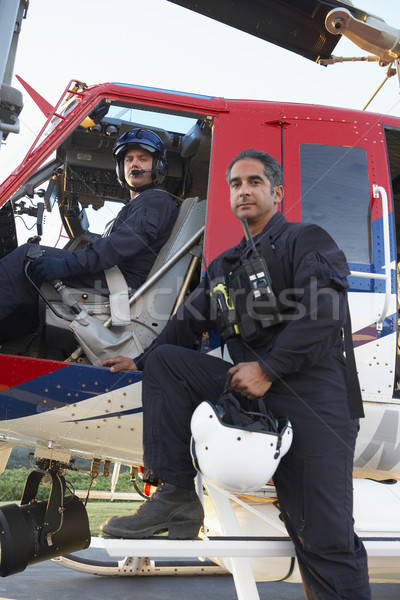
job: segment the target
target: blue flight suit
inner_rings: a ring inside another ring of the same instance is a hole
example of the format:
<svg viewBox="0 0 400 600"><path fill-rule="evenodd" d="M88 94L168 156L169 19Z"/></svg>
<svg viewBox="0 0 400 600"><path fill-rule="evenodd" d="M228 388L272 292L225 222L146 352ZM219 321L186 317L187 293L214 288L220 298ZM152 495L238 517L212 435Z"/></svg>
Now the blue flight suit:
<svg viewBox="0 0 400 600"><path fill-rule="evenodd" d="M65 284L75 288L94 289L99 293L107 293L108 289L103 271L117 264L132 291L137 289L145 280L161 248L168 238L179 211L177 203L165 190L158 188L151 188L142 192L122 208L116 218L110 233L90 243L82 250L71 253L67 250L42 246L45 257L65 259L69 263L73 259L70 276L62 278ZM34 331L38 324L38 294L27 278L24 272L28 252L33 245L27 243L8 254L0 260L0 343ZM36 280L38 286L43 282Z"/></svg>
<svg viewBox="0 0 400 600"><path fill-rule="evenodd" d="M243 343L239 336L227 341L226 346L234 363L256 360L274 383L263 399L266 405L275 415L289 418L293 427L293 442L289 451L282 459L274 478L282 517L295 547L307 598L311 600L366 600L370 598L366 553L363 545L354 532L352 513L352 470L358 423L350 414L341 332L347 317L347 277L349 270L344 255L325 231L316 225L300 223L288 223L282 214L276 213L255 241L269 235L288 292L285 296L287 308L284 322L266 331L265 342L256 346ZM190 420L194 409L204 398L216 403L223 389L230 363L194 349L201 334L214 323L210 302L210 281L219 276L227 277L233 265L248 248L243 240L239 245L223 253L212 262L204 279L181 306L177 313L146 352L135 360L139 369L143 369L143 435L145 475L150 481L162 480L180 487L191 488L195 474L190 455ZM252 402L241 396L240 401L248 408Z"/></svg>

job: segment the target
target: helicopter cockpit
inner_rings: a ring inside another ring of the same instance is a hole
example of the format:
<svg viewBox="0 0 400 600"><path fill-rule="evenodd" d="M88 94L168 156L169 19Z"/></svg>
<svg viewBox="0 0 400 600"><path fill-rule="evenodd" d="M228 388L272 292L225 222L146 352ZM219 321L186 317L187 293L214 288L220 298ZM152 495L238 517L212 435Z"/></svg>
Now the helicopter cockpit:
<svg viewBox="0 0 400 600"><path fill-rule="evenodd" d="M138 127L150 129L162 139L166 148L168 171L164 186L176 199L180 206L180 212L170 238L162 249L143 290L137 290L134 295L128 290L131 322L124 327L113 327L110 298L88 289L70 290L72 295L57 292L51 284L43 284L41 291L42 331L29 339L12 340L2 347L2 351L59 360L77 360L95 363L125 347L121 340L128 341L130 349L133 336L138 353L151 342L176 309L177 305L199 277L202 235L204 228L212 129L212 120L202 115L167 112L107 99L101 101L58 147L51 157L13 194L7 210L3 208L2 229L14 230L12 236L3 234L4 242L0 253L5 254L15 247L22 228L17 232L15 220L36 219L36 234L27 240L47 245L54 245L71 250L79 250L102 234L127 200L127 191L118 183L112 152L116 140L124 133ZM95 332L90 335L92 348L77 346L73 324L76 318L76 305L94 322ZM117 281L113 294L126 294L126 285L120 276ZM107 338L105 352L100 349L103 332ZM54 244L46 240L53 235L58 231ZM49 220L53 231L46 231ZM57 127L57 116L51 126Z"/></svg>

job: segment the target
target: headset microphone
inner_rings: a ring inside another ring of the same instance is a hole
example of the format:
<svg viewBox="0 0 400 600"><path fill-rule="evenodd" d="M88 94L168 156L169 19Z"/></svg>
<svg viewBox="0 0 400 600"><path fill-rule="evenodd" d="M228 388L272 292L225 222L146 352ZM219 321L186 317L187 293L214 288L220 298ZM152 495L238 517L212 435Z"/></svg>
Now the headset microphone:
<svg viewBox="0 0 400 600"><path fill-rule="evenodd" d="M133 169L132 169L130 173L131 175L135 176L142 175L145 173L156 173L156 171L154 170Z"/></svg>

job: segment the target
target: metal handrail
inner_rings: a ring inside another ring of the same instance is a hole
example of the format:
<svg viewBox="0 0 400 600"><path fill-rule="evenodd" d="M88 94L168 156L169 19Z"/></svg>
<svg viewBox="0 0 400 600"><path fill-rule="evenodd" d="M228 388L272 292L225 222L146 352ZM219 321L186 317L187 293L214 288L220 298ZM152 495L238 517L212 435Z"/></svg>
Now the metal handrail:
<svg viewBox="0 0 400 600"><path fill-rule="evenodd" d="M390 249L389 226L389 220L388 197L384 187L373 184L373 197L377 198L381 195L382 205L383 238L383 260L385 273L383 274L355 271L351 271L349 275L357 277L381 280L385 281L385 295L383 307L381 312L378 316L377 323L377 329L381 331L383 323L388 313L391 291Z"/></svg>

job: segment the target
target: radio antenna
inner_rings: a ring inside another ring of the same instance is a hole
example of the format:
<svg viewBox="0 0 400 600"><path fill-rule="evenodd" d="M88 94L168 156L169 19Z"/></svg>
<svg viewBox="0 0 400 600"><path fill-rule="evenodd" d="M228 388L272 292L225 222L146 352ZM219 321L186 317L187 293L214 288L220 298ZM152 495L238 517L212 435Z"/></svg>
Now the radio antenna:
<svg viewBox="0 0 400 600"><path fill-rule="evenodd" d="M258 252L254 242L254 240L252 236L249 228L248 223L246 218L242 218L244 219L241 219L243 225L249 241L250 241L252 249L256 257L257 255L258 257Z"/></svg>

